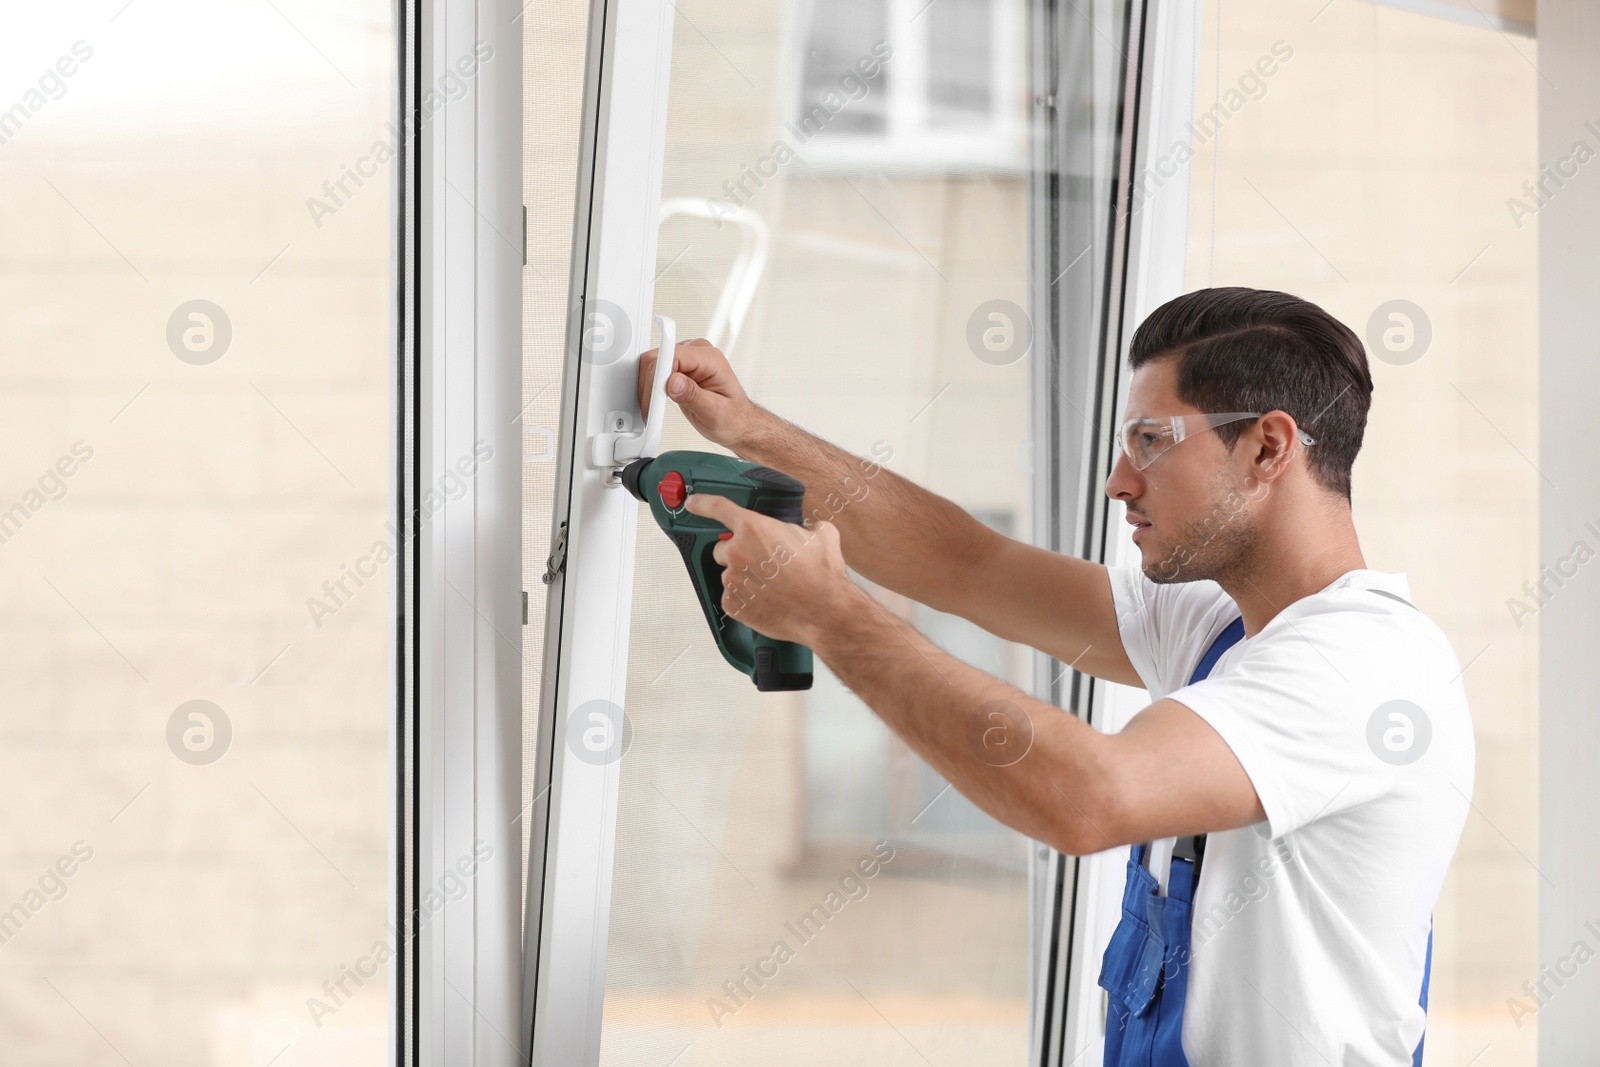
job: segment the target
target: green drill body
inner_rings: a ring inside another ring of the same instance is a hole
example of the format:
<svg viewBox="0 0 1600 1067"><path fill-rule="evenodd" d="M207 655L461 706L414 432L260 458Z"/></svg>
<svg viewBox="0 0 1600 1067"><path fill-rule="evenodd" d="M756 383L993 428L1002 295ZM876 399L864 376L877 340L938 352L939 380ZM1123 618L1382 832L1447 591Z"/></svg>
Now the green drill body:
<svg viewBox="0 0 1600 1067"><path fill-rule="evenodd" d="M728 662L752 678L759 691L803 690L812 687L813 652L802 644L768 638L725 613L721 607L723 566L713 558L712 551L727 527L709 518L691 513L683 506L689 492L723 496L744 508L785 521L803 524L804 484L776 470L724 455L688 450L673 450L656 457L643 457L627 465L620 474L624 486L638 499L648 504L656 522L678 548L719 651Z"/></svg>

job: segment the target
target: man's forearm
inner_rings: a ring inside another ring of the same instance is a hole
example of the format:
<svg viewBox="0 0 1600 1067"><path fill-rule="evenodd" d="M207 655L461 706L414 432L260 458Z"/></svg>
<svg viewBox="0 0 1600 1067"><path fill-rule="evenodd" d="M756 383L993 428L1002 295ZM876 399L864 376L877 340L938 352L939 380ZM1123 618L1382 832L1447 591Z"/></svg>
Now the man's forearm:
<svg viewBox="0 0 1600 1067"><path fill-rule="evenodd" d="M1074 855L1100 851L1117 843L1097 829L1109 790L1100 776L1102 734L1081 721L949 655L852 583L849 603L834 613L827 632L812 635L812 649L826 665L947 781L993 817L1028 836Z"/></svg>
<svg viewBox="0 0 1600 1067"><path fill-rule="evenodd" d="M763 408L761 417L733 447L740 456L791 475L806 484L804 508L807 521L827 520L839 529L841 550L848 565L871 581L930 606L940 607L951 591L952 580L986 528L958 505L915 484L880 465L892 457L893 449L884 441L875 442L871 457L857 457Z"/></svg>

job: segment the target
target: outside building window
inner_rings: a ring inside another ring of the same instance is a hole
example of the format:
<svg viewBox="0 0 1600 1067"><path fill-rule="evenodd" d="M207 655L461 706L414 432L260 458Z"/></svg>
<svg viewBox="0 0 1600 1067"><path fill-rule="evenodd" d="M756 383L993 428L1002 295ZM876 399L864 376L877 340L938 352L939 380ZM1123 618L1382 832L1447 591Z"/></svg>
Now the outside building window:
<svg viewBox="0 0 1600 1067"><path fill-rule="evenodd" d="M808 166L829 171L874 170L1019 173L1027 162L1024 132L1025 75L1016 4L990 0L811 0L795 4L796 78L789 112L797 156Z"/></svg>

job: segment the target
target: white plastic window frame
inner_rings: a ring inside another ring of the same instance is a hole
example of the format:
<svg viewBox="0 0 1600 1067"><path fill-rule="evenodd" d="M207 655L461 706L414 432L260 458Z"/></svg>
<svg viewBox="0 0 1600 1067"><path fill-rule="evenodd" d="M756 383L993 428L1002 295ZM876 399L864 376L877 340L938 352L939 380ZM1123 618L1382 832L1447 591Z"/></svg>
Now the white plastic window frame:
<svg viewBox="0 0 1600 1067"><path fill-rule="evenodd" d="M1129 378L1127 356L1133 328L1159 305L1185 292L1190 176L1189 160L1178 161L1170 147L1187 141L1187 127L1195 114L1203 6L1188 0L1132 0L1126 51L1139 61L1128 69L1123 120L1136 133L1120 143L1116 203L1121 225L1114 229L1111 305L1105 347L1117 357L1101 383L1100 426L1110 426L1125 404ZM1106 1001L1097 981L1103 950L1120 916L1126 855L1119 850L1084 857L1073 864L1058 972L1064 993L1062 1030L1052 1037L1049 1064L1093 1063L1103 1058ZM1136 548L1102 489L1115 458L1108 447L1099 448L1083 490L1089 510L1088 557L1113 567L1136 562ZM1083 712L1096 729L1116 730L1149 702L1144 690L1081 675Z"/></svg>
<svg viewBox="0 0 1600 1067"><path fill-rule="evenodd" d="M516 1039L521 1014L520 779L521 709L521 441L516 419L521 401L521 251L511 236L522 230L522 32L516 0L403 0L395 8L399 46L394 123L399 132L392 206L396 223L393 306L395 353L394 520L401 548L396 576L396 722L393 747L394 883L390 920L390 1062L400 1065L509 1067L529 1060Z"/></svg>
<svg viewBox="0 0 1600 1067"><path fill-rule="evenodd" d="M529 849L520 1033L536 1065L594 1065L599 1061L620 764L579 758L581 744L567 745L569 721L591 700L624 707L638 504L626 490L608 483L608 472L588 465L588 438L605 426L608 411L637 411L635 352L648 348L662 183L674 8L670 0L595 0L591 8L573 238L573 252L554 522L566 522L564 564L551 576L544 622L546 636ZM614 322L619 311L632 337L632 350L608 361L584 347L594 335L583 327L597 313Z"/></svg>

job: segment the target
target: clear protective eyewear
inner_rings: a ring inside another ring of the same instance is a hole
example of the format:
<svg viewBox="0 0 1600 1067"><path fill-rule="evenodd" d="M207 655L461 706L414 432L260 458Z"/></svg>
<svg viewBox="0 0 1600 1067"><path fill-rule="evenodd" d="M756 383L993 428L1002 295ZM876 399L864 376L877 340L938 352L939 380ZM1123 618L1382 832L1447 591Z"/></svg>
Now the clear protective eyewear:
<svg viewBox="0 0 1600 1067"><path fill-rule="evenodd" d="M1232 412L1182 415L1157 418L1150 417L1129 419L1121 425L1117 444L1136 470L1144 470L1163 453L1186 438L1234 422L1261 416L1259 412ZM1305 445L1314 445L1316 440L1296 426L1297 438Z"/></svg>

